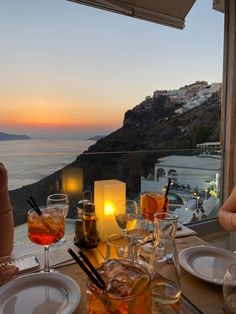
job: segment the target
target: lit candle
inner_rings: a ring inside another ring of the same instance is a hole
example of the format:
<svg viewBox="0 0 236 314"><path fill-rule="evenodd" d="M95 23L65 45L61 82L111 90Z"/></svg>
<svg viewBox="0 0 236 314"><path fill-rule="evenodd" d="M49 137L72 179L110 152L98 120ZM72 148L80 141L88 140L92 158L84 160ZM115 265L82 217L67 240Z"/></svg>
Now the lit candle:
<svg viewBox="0 0 236 314"><path fill-rule="evenodd" d="M97 225L99 234L101 241L106 241L108 235L112 234L117 233L121 234L122 233L117 224L115 218L115 208L117 201L125 201L126 197L126 183L116 180L101 180L94 182L94 200L97 218L98 218Z"/></svg>
<svg viewBox="0 0 236 314"><path fill-rule="evenodd" d="M64 168L62 174L62 189L64 193L71 194L77 194L82 193L83 189L83 172L81 168L73 167L67 167L69 168Z"/></svg>

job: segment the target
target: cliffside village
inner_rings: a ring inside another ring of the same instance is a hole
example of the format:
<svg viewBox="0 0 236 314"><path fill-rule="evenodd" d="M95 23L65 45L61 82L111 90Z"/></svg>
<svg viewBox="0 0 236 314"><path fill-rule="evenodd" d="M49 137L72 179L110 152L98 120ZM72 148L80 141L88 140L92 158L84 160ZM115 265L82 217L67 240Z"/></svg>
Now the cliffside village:
<svg viewBox="0 0 236 314"><path fill-rule="evenodd" d="M145 100L152 98L156 98L160 96L168 96L172 102L183 104L183 106L175 111L176 114L181 114L196 107L201 105L205 101L209 98L215 93L221 91L222 85L221 83L213 83L210 85L205 81L196 81L195 83L188 85L184 86L177 90L157 90L153 92L153 96L146 96Z"/></svg>

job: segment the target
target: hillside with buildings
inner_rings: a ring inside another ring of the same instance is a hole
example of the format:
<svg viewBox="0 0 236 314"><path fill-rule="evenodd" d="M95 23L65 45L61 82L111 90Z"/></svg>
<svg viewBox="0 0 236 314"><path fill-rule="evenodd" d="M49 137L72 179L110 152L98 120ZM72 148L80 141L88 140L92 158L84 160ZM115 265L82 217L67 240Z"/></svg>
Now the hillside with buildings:
<svg viewBox="0 0 236 314"><path fill-rule="evenodd" d="M182 113L192 109L200 105L204 102L214 94L221 91L222 85L221 83L213 83L210 85L205 81L196 81L195 83L188 85L184 86L177 90L158 90L154 91L152 99L158 97L162 95L168 96L171 102L181 104L180 108L178 108L174 113ZM145 98L148 99L152 97L148 96Z"/></svg>
<svg viewBox="0 0 236 314"><path fill-rule="evenodd" d="M169 150L176 149L196 148L196 144L209 141L219 141L220 129L220 98L221 84L213 84L209 86L206 82L195 82L197 83L180 88L180 96L175 96L178 98L172 98L174 91L155 91L153 97L149 97L131 110L128 110L125 114L122 127L116 131L100 140L94 145L89 148L88 152L99 151L146 150L154 150L164 148Z"/></svg>
<svg viewBox="0 0 236 314"><path fill-rule="evenodd" d="M155 91L152 97L147 97L144 101L125 113L123 124L121 128L99 140L71 164L34 184L10 192L15 209L14 213L16 224L25 222L27 209L26 200L32 195L39 204L44 204L48 195L61 190L62 186L63 174L67 169L72 168L81 172L83 176L83 189L93 189L94 180L111 179L118 179L126 182L128 196L132 197L139 194L141 177L146 177L154 171L154 166L158 159L175 154L188 156L196 154L196 145L205 142L218 142L220 137L220 96L221 84L208 85L205 81L192 84L181 88L177 91ZM71 203L73 207L81 196L77 193L71 196Z"/></svg>

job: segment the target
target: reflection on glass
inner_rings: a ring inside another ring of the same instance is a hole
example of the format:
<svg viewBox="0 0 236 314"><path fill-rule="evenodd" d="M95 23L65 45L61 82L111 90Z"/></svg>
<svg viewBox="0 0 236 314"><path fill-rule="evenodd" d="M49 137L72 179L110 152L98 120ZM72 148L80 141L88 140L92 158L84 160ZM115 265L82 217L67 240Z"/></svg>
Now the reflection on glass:
<svg viewBox="0 0 236 314"><path fill-rule="evenodd" d="M91 190L94 196L94 181L99 180L106 180L110 178L123 181L126 185L126 198L139 201L139 194L148 191L153 192L158 191L163 192L168 182L170 176L173 183L171 186L169 197L169 204L170 210L174 211L178 214L180 223L188 223L197 222L217 215L220 202L220 175L221 157L219 151L215 149L207 152L202 149L192 150L184 151L164 151L160 150L151 152L145 150L145 153L137 151L131 153L122 151L113 153L109 152L87 152L81 155L77 158L76 163L83 175L83 190ZM63 185L64 167L60 170L52 174L48 180L44 179L38 182L32 188L37 192L37 204L44 205L46 201L45 195L52 193L61 193L62 190L67 194L63 189ZM15 220L16 226L26 221L26 217L22 210L25 205L23 196L30 192L32 194L31 188L26 186L16 191L11 195L17 214ZM83 197L81 193L72 193L68 194L70 198L71 209L75 208L78 201ZM21 169L25 169L21 162L22 159L16 158L15 163L19 164ZM23 185L25 181L17 171L15 177L20 177ZM12 166L10 178L14 177L14 168ZM72 209L68 218L75 218L72 214ZM37 173L32 172L32 176L38 177ZM26 159L29 167L31 163ZM75 185L70 185L70 187L75 187ZM187 214L185 209L188 208Z"/></svg>
<svg viewBox="0 0 236 314"><path fill-rule="evenodd" d="M231 264L228 268L224 277L223 284L223 295L225 304L229 313L230 314L235 314L236 312L236 264Z"/></svg>

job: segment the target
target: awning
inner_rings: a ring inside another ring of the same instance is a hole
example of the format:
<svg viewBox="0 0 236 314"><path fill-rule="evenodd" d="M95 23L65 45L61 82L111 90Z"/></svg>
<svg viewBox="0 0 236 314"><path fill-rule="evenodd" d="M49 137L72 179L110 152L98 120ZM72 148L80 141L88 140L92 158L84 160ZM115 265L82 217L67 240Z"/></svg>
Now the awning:
<svg viewBox="0 0 236 314"><path fill-rule="evenodd" d="M214 9L220 12L224 13L225 5L225 1L223 0L213 0L213 9Z"/></svg>
<svg viewBox="0 0 236 314"><path fill-rule="evenodd" d="M94 7L114 12L133 17L143 19L148 21L165 25L181 29L183 29L185 25L185 18L195 2L195 0L67 0L69 1Z"/></svg>

